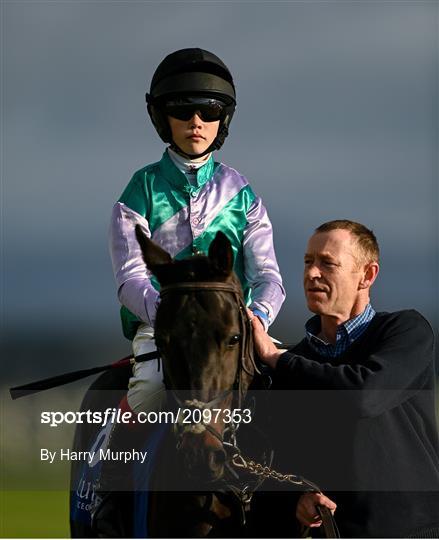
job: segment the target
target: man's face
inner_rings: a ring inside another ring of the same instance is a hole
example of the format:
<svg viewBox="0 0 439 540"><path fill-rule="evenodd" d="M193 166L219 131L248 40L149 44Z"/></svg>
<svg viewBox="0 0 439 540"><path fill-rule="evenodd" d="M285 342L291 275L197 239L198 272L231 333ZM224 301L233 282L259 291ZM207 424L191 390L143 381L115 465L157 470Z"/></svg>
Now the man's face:
<svg viewBox="0 0 439 540"><path fill-rule="evenodd" d="M205 151L212 143L217 135L219 127L220 121L206 122L202 121L198 114L194 114L190 120L181 120L168 116L168 119L172 134L173 140L177 146L187 154L199 154Z"/></svg>
<svg viewBox="0 0 439 540"><path fill-rule="evenodd" d="M304 286L308 307L310 311L320 315L335 317L341 323L351 318L359 301L360 288L359 286L364 276L364 265L359 264L358 249L354 239L348 230L337 229L327 232L314 234L309 240L304 260Z"/></svg>

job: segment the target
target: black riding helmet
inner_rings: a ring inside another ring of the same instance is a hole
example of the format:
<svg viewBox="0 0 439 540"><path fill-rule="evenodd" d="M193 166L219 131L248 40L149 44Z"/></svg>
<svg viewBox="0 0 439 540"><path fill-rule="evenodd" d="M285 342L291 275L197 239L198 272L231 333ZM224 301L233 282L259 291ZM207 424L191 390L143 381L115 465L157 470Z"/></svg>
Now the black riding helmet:
<svg viewBox="0 0 439 540"><path fill-rule="evenodd" d="M159 64L152 78L150 92L145 95L149 115L159 135L164 142L170 143L172 148L182 154L192 159L200 157L220 148L228 134L228 130L236 105L236 95L232 75L223 62L214 54L200 48L188 48L179 50L170 54ZM224 105L224 113L221 118L218 133L212 144L202 154L192 155L184 153L173 141L170 127L164 109L165 103L176 99L185 97L192 98L200 97L216 99Z"/></svg>

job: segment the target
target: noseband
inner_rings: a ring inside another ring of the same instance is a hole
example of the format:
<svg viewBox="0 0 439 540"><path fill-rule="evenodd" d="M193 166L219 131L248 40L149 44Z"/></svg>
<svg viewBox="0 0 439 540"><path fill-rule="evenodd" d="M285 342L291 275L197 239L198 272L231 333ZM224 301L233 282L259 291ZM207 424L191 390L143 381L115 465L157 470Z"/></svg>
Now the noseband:
<svg viewBox="0 0 439 540"><path fill-rule="evenodd" d="M233 384L231 388L226 390L208 402L204 402L197 399L181 401L173 390L171 391L176 401L180 406L196 408L202 410L209 410L220 404L222 400L234 391L238 391L238 408L241 408L242 400L244 396L244 390L242 386L242 376L243 371L252 377L255 373L260 373L255 363L254 357L252 333L252 325L243 298L241 289L235 284L222 282L181 282L165 286L161 289L160 294L161 299L171 294L185 294L193 292L226 292L232 295L235 303L239 312L240 328L241 335L239 356L237 368ZM220 433L209 425L202 423L178 424L180 437L186 432L200 433L206 430L210 432L224 444L224 440ZM236 426L231 425L230 428L233 442ZM248 367L249 363L252 367L253 371L249 371Z"/></svg>

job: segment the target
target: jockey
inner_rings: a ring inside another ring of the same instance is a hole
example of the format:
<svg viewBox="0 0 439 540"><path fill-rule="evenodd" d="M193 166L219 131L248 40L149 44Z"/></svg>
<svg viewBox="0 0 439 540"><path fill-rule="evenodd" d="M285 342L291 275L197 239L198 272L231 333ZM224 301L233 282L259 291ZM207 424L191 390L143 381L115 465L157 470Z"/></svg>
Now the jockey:
<svg viewBox="0 0 439 540"><path fill-rule="evenodd" d="M255 195L244 176L222 163L214 161L213 152L221 148L226 138L236 105L235 87L232 76L225 64L214 54L198 48L177 50L165 58L156 69L146 99L148 113L159 136L167 145L161 160L137 171L113 208L110 231L110 246L113 268L121 304L121 316L124 335L132 341L135 361L126 399L119 406L136 413L160 409L164 401L163 374L155 361L141 361L141 356L156 349L153 334L154 323L159 296L159 285L147 270L135 234L135 227L138 223L145 233L175 258L186 258L192 254L206 253L217 231L221 230L230 240L234 254L234 269L241 283L247 304L267 329L276 317L285 297L285 293L274 250L271 224L260 198ZM109 462L104 462L97 491L98 497L114 489L118 474ZM114 424L109 444L111 450L118 450L130 444L129 429L121 424ZM94 513L95 522L112 514L114 506L103 513L97 502Z"/></svg>
<svg viewBox="0 0 439 540"><path fill-rule="evenodd" d="M118 289L124 335L133 341L134 358L155 350L153 327L159 295L158 285L147 271L134 232L136 224L140 224L146 234L177 259L206 252L217 231L221 230L231 241L234 254L234 269L240 280L249 307L267 329L275 318L285 298L285 294L274 251L271 224L260 198L255 195L246 178L230 167L214 161L212 153L224 144L236 104L235 89L231 73L216 55L202 49L192 48L177 51L167 56L160 64L153 75L150 92L146 94L147 109L159 136L168 145L160 161L145 167L135 173L113 210L111 221L110 244L113 267ZM136 412L157 409L164 394L162 376L155 361L135 362L127 396L129 406Z"/></svg>

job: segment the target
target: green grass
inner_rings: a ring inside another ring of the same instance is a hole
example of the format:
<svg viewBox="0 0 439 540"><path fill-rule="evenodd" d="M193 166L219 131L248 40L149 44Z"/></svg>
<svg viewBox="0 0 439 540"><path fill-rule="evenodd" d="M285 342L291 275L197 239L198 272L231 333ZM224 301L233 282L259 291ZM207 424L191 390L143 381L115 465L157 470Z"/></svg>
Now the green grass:
<svg viewBox="0 0 439 540"><path fill-rule="evenodd" d="M0 537L5 538L70 538L69 521L69 491L0 491Z"/></svg>

